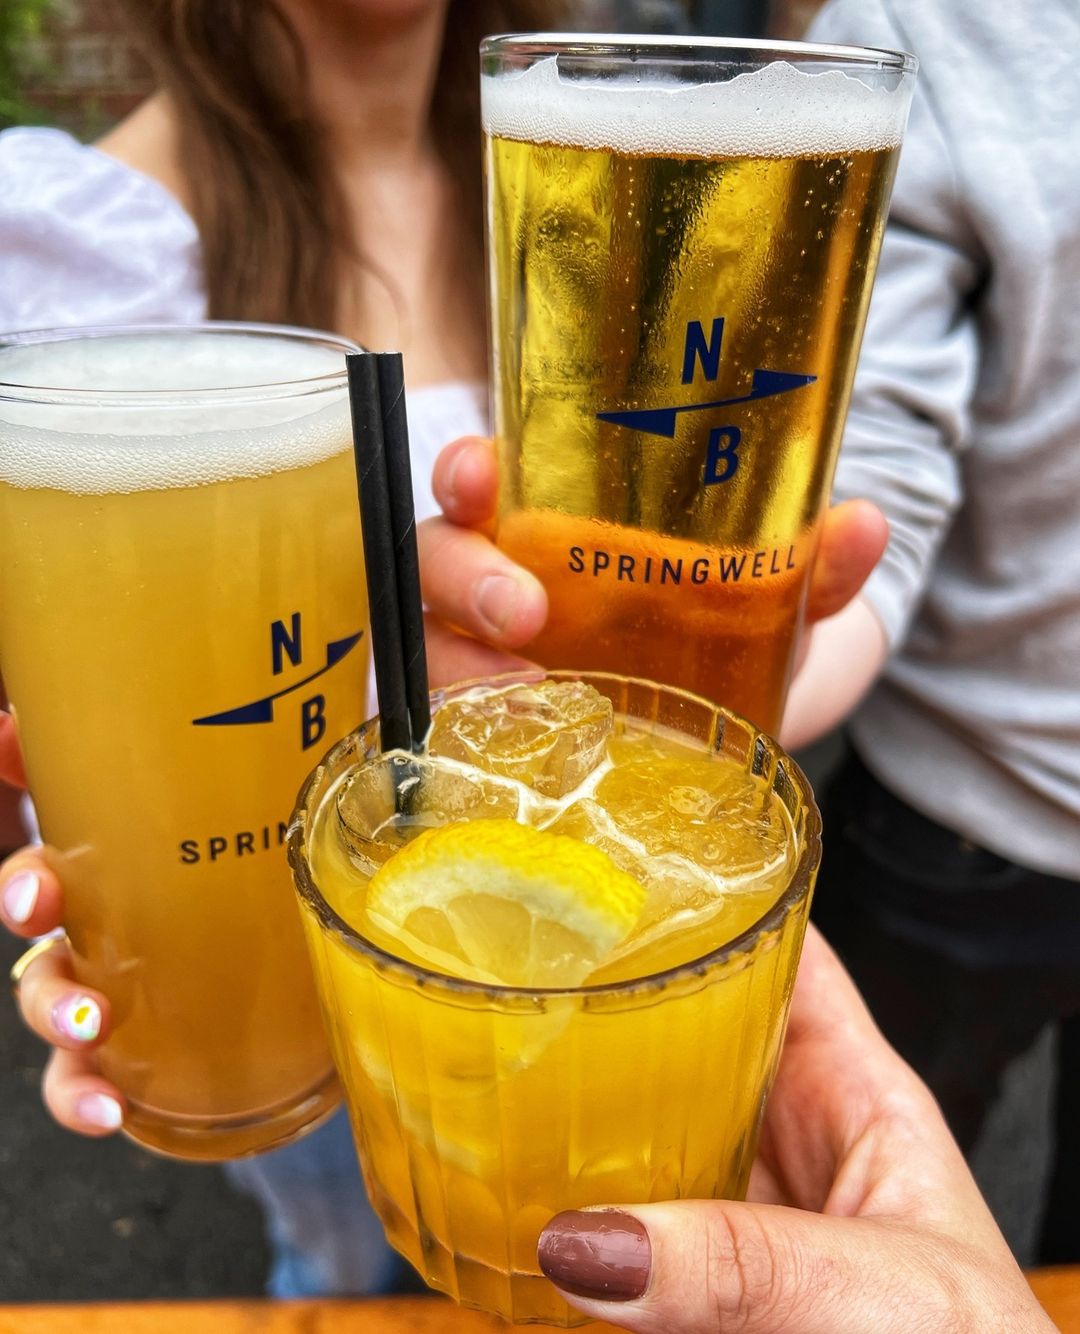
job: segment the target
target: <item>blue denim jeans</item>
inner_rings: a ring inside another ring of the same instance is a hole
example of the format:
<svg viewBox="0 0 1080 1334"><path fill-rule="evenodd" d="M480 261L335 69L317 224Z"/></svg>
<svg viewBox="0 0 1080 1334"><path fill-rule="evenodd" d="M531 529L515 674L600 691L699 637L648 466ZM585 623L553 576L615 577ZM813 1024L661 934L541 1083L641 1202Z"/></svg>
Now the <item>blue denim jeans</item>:
<svg viewBox="0 0 1080 1334"><path fill-rule="evenodd" d="M273 1262L266 1290L274 1297L289 1298L382 1293L398 1287L407 1268L385 1240L381 1225L367 1201L346 1114L341 1108L321 1128L282 1149L226 1165L231 1183L257 1200L263 1207Z"/></svg>

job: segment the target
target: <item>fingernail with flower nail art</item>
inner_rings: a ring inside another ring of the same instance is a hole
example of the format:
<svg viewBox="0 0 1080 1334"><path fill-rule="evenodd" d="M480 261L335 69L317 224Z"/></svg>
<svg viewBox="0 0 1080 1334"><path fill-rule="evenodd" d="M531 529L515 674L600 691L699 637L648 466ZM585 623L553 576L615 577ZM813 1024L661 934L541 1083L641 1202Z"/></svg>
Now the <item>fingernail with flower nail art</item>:
<svg viewBox="0 0 1080 1334"><path fill-rule="evenodd" d="M38 877L35 873L26 871L16 874L3 889L3 911L10 921L16 925L22 925L29 921L37 902L40 886Z"/></svg>
<svg viewBox="0 0 1080 1334"><path fill-rule="evenodd" d="M97 1003L90 997L79 994L72 994L57 1002L52 1011L52 1023L60 1033L73 1040L81 1042L91 1042L97 1038L101 1029L101 1011Z"/></svg>
<svg viewBox="0 0 1080 1334"><path fill-rule="evenodd" d="M107 1130L117 1130L122 1126L123 1115L121 1107L115 1098L101 1093L90 1093L80 1096L75 1105L75 1112L79 1119L88 1125Z"/></svg>

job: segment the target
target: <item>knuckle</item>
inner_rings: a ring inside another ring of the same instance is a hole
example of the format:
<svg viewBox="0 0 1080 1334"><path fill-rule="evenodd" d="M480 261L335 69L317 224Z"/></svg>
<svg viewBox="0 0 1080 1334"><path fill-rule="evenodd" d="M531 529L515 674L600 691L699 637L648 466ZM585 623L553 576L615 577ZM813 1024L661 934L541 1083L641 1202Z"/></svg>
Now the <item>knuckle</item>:
<svg viewBox="0 0 1080 1334"><path fill-rule="evenodd" d="M65 1114L65 1109L69 1100L65 1095L65 1079L63 1068L57 1059L55 1051L46 1063L42 1077L41 1088L42 1101L50 1115L60 1124L68 1125L69 1121Z"/></svg>
<svg viewBox="0 0 1080 1334"><path fill-rule="evenodd" d="M933 1334L938 1330L948 1328L951 1334L984 1334L986 1313L991 1310L1004 1311L1011 1295L1003 1291L996 1272L988 1285L985 1257L976 1246L952 1239L937 1238L935 1245L920 1234L909 1239L908 1271L920 1280L920 1301L916 1309L907 1308L913 1334ZM1023 1293L1028 1294L1027 1284L1023 1284Z"/></svg>
<svg viewBox="0 0 1080 1334"><path fill-rule="evenodd" d="M28 966L20 979L16 996L17 1007L24 1022L31 1028L37 1028L37 1019L41 1011L41 998L45 985L45 978L40 961L35 961Z"/></svg>
<svg viewBox="0 0 1080 1334"><path fill-rule="evenodd" d="M459 574L455 562L466 553L460 550L463 531L443 518L432 518L418 529L418 538L422 551L421 574L424 584L439 588L446 582L446 574L453 572ZM452 582L456 586L458 579L454 578Z"/></svg>
<svg viewBox="0 0 1080 1334"><path fill-rule="evenodd" d="M39 873L46 869L35 848L28 846L18 848L9 854L0 861L0 881L5 881L20 871L33 870Z"/></svg>
<svg viewBox="0 0 1080 1334"><path fill-rule="evenodd" d="M38 1036L42 1036L36 1021L36 1015L31 999L27 998L25 986L20 992L17 1002L18 1013L24 1025Z"/></svg>
<svg viewBox="0 0 1080 1334"><path fill-rule="evenodd" d="M741 1212L734 1214L724 1210L716 1217L707 1232L706 1283L720 1328L744 1329L750 1327L750 1320L770 1307L774 1300L777 1270L774 1247L766 1231L752 1214Z"/></svg>
<svg viewBox="0 0 1080 1334"><path fill-rule="evenodd" d="M447 521L439 516L433 516L423 520L417 524L416 531L418 548L425 557L429 557L438 547L441 537L445 536Z"/></svg>
<svg viewBox="0 0 1080 1334"><path fill-rule="evenodd" d="M51 1043L54 1039L51 1011L55 997L50 995L51 989L48 983L44 980L36 984L31 981L31 986L27 989L25 982L20 996L23 1019L29 1028L45 1040Z"/></svg>
<svg viewBox="0 0 1080 1334"><path fill-rule="evenodd" d="M707 1236L706 1280L717 1328L729 1332L798 1328L800 1314L810 1310L824 1290L829 1279L777 1230L769 1227L752 1210L724 1211L717 1216Z"/></svg>

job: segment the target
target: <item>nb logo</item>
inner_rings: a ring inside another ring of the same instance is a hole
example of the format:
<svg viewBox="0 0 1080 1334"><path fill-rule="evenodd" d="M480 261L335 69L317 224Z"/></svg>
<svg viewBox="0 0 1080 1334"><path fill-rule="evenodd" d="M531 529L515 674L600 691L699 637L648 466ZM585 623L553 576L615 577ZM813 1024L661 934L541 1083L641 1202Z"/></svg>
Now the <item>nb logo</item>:
<svg viewBox="0 0 1080 1334"><path fill-rule="evenodd" d="M708 402L647 409L601 412L596 415L599 420L641 432L669 439L674 439L680 414L706 411L754 401L798 390L814 382L817 376L757 368L753 371L751 389L747 394ZM717 317L712 320L711 332L707 338L701 321L692 321L687 324L682 369L682 384L693 384L698 362L707 381L714 382L719 376L723 340L724 318ZM742 436L741 429L733 425L723 425L711 428L707 448L703 484L710 485L731 480L739 466L738 450Z"/></svg>
<svg viewBox="0 0 1080 1334"><path fill-rule="evenodd" d="M325 645L325 663L315 671L290 685L248 703L192 720L194 726L228 726L271 723L274 718L275 704L318 679L345 658L360 641L363 630ZM282 620L273 621L270 628L272 671L276 677L285 671L285 659L294 667L302 663L301 613L293 612L288 625ZM326 729L325 708L326 701L324 694L316 693L300 701L300 734L302 749L308 749L322 739Z"/></svg>

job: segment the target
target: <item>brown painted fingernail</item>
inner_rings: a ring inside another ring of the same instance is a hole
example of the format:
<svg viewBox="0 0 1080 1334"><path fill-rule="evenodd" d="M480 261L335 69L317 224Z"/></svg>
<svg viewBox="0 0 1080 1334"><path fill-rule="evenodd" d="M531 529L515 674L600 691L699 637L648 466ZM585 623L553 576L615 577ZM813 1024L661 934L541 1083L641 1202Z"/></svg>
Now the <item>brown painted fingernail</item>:
<svg viewBox="0 0 1080 1334"><path fill-rule="evenodd" d="M642 1296L648 1285L651 1266L651 1247L646 1229L636 1218L621 1211L566 1211L555 1216L543 1231L538 1244L538 1260L543 1273L560 1288L576 1296L607 1301L631 1301Z"/></svg>

